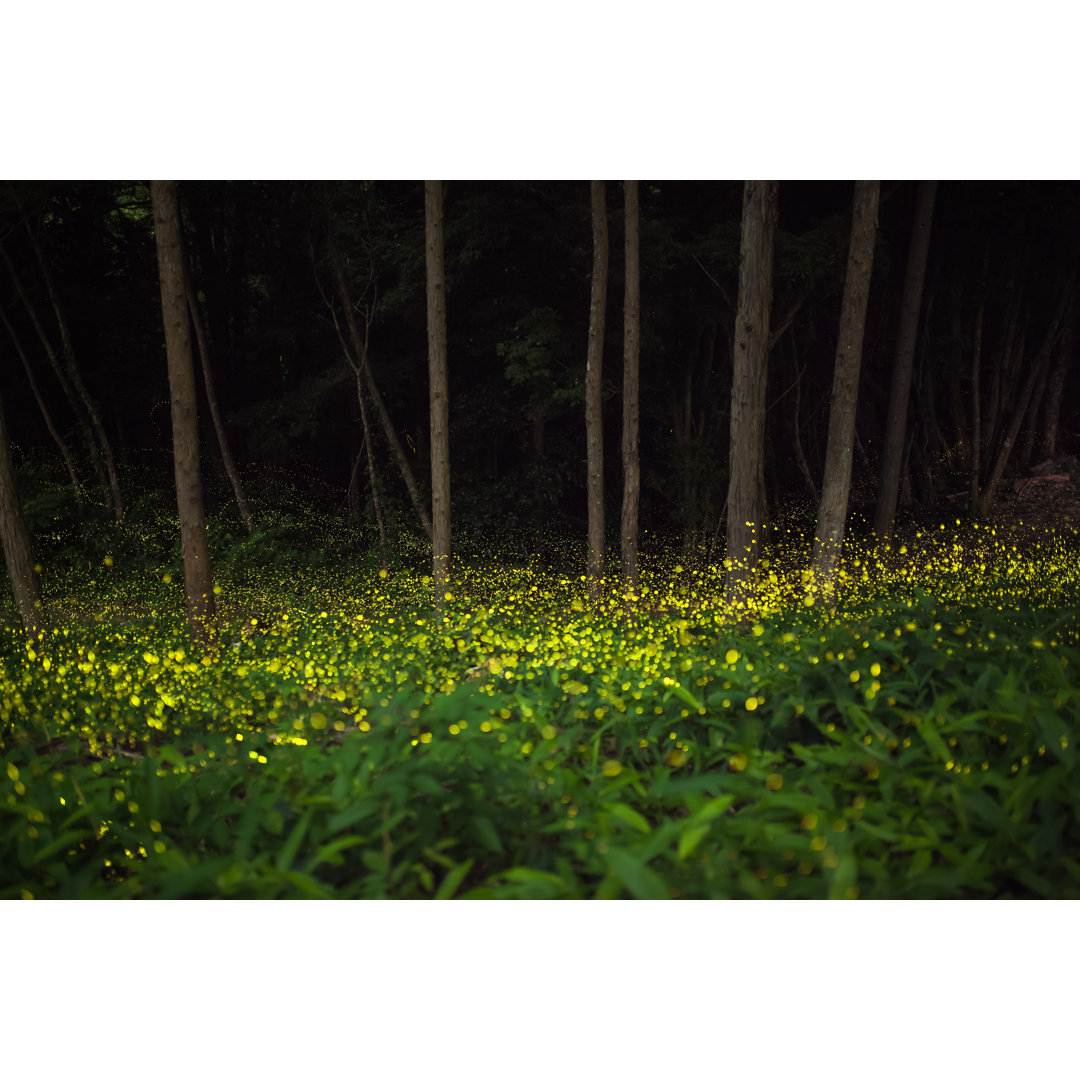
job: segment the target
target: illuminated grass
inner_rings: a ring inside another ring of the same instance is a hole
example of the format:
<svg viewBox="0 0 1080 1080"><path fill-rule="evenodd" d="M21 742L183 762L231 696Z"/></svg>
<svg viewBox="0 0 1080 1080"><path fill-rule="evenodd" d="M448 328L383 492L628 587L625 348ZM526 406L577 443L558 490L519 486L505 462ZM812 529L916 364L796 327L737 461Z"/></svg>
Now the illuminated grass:
<svg viewBox="0 0 1080 1080"><path fill-rule="evenodd" d="M889 552L848 544L835 616L806 605L808 540L781 529L766 556L757 608L741 623L723 608L723 566L646 555L636 602L611 581L600 609L590 610L579 575L463 551L440 619L419 560L379 573L324 521L305 526L299 514L265 530L263 540L230 541L211 519L222 622L216 651L198 657L185 641L181 571L167 520L132 545L84 559L70 546L46 561L45 596L54 627L29 644L11 629L0 636L0 896L496 896L573 897L1080 896L1076 731L1080 577L1077 539L950 525L897 540ZM547 562L581 563L580 551Z"/></svg>

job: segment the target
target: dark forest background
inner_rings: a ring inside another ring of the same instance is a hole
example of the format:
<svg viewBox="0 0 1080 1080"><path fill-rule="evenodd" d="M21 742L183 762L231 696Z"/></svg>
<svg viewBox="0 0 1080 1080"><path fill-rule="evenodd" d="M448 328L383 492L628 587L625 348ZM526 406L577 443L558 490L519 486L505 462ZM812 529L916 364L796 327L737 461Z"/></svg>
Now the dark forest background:
<svg viewBox="0 0 1080 1080"><path fill-rule="evenodd" d="M426 488L429 469L423 184L419 182L229 182L182 182L180 194L187 251L222 417L237 461L300 474L316 497L348 517L360 540L374 528L355 375L343 353L344 309L333 269L331 240L342 256L350 301L368 341L368 364L419 483ZM453 182L444 185L452 511L454 530L553 529L584 535L586 521L584 393L592 240L587 182ZM1005 475L1080 449L1080 395L1075 395L1075 278L1080 247L1080 187L1071 183L946 182L937 191L909 412L900 502L904 514L966 508L977 414L980 470L987 475L1017 410L1024 414ZM57 483L65 481L57 439L69 448L81 481L94 488L94 468L44 345L47 338L62 371L70 358L98 409L123 478L139 472L164 488L172 485L169 396L149 187L145 182L17 182L0 188L0 310L0 370L10 435L24 469L49 457ZM728 483L728 433L743 183L658 181L641 183L641 526L648 533L677 534L688 547L713 537L722 519ZM851 226L852 183L782 182L780 188L767 403L765 476L771 515L795 504L815 510L821 487L840 306ZM918 184L886 181L882 188L857 417L851 509L868 513L876 494L904 272ZM607 183L611 249L604 359L605 483L608 522L617 521L621 495L622 189ZM384 502L398 531L415 527L409 498L377 422L372 421L373 447ZM203 475L225 477L199 377Z"/></svg>

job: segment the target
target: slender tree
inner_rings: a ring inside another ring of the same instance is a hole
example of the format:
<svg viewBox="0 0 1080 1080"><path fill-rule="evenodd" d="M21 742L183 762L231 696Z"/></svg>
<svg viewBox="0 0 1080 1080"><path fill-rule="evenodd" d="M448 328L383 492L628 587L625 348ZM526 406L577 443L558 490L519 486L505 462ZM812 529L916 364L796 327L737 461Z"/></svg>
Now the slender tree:
<svg viewBox="0 0 1080 1080"><path fill-rule="evenodd" d="M1014 399L1010 417L1003 426L996 452L992 458L989 471L974 507L975 517L984 518L989 514L997 488L1003 475L1022 423L1032 399L1035 387L1040 378L1045 376L1052 352L1072 317L1073 305L1073 293L1076 286L1077 267L1074 265L1068 274L1059 280L1057 301L1039 349L1027 364L1027 374Z"/></svg>
<svg viewBox="0 0 1080 1080"><path fill-rule="evenodd" d="M176 181L151 181L151 188L170 390L174 469L181 536L181 549L184 565L189 631L193 644L206 648L214 639L214 604L204 516L200 470L196 396L184 254Z"/></svg>
<svg viewBox="0 0 1080 1080"><path fill-rule="evenodd" d="M638 181L624 181L625 201L625 270L622 458L624 481L621 528L622 573L626 590L633 595L638 586L638 516L640 492L639 427L640 284L639 261L639 212Z"/></svg>
<svg viewBox="0 0 1080 1080"><path fill-rule="evenodd" d="M824 475L812 561L814 587L829 609L835 606L836 582L848 508L856 414L864 333L872 270L880 187L880 181L856 181L855 186L851 235L841 311L830 412Z"/></svg>
<svg viewBox="0 0 1080 1080"><path fill-rule="evenodd" d="M913 364L925 276L937 181L920 182L907 263L893 368L878 496L874 513L873 530L881 540L888 540L894 527L903 459Z"/></svg>
<svg viewBox="0 0 1080 1080"><path fill-rule="evenodd" d="M591 184L591 210L593 241L593 256L586 375L586 398L585 409L587 456L587 489L589 546L588 567L588 593L591 603L600 599L603 572L604 540L602 389L602 366L608 274L608 231L607 227L605 181L593 180Z"/></svg>
<svg viewBox="0 0 1080 1080"><path fill-rule="evenodd" d="M67 376L87 416L103 455L107 474L110 498L117 523L122 520L123 510L119 484L112 447L105 430L98 407L85 386L77 363L70 329L47 263L38 240L31 227L29 220L23 211L23 223L41 271L60 334L62 356Z"/></svg>
<svg viewBox="0 0 1080 1080"><path fill-rule="evenodd" d="M751 593L756 580L765 511L763 486L764 434L774 238L777 219L778 184L774 181L746 181L744 188L740 249L739 282L734 341L729 450L730 474L727 504L725 607L746 614Z"/></svg>
<svg viewBox="0 0 1080 1080"><path fill-rule="evenodd" d="M108 503L112 498L107 478L93 430L87 420L85 409L64 367L31 299L23 287L21 279L7 251L0 244L0 257L5 263L16 289L49 362L73 413L78 431L88 455L104 500Z"/></svg>
<svg viewBox="0 0 1080 1080"><path fill-rule="evenodd" d="M35 635L44 623L37 581L35 574L29 534L22 515L2 401L0 401L0 538L12 593L19 616L27 635Z"/></svg>
<svg viewBox="0 0 1080 1080"><path fill-rule="evenodd" d="M1048 381L1045 405L1045 411L1039 446L1039 455L1041 460L1053 459L1057 453L1057 443L1065 381L1074 359L1075 347L1075 327L1071 324L1065 328Z"/></svg>
<svg viewBox="0 0 1080 1080"><path fill-rule="evenodd" d="M449 585L450 537L450 494L447 352L443 225L443 193L441 181L425 181L425 220L430 423L432 490L432 548L434 588L438 607L442 607L444 593Z"/></svg>
<svg viewBox="0 0 1080 1080"><path fill-rule="evenodd" d="M187 291L187 300L199 353L207 402L225 470L232 486L244 526L250 536L254 531L254 524L220 414L203 323L196 295L188 274L186 281Z"/></svg>
<svg viewBox="0 0 1080 1080"><path fill-rule="evenodd" d="M327 231L328 249L335 276L339 300L343 307L355 359L345 348L345 354L356 375L357 391L363 412L363 395L365 388L375 407L384 435L397 463L419 521L429 539L433 539L432 523L407 458L401 445L381 394L375 381L368 360L369 333L375 306L374 298L363 312L364 324L362 333L357 318L356 308L350 296L343 261L330 223Z"/></svg>
<svg viewBox="0 0 1080 1080"><path fill-rule="evenodd" d="M31 390L48 431L59 450L64 461L71 482L76 504L82 507L83 495L71 453L66 442L56 428L39 388L35 375L19 339L5 313L0 308L0 320L4 325L15 347L27 377Z"/></svg>
<svg viewBox="0 0 1080 1080"><path fill-rule="evenodd" d="M979 496L982 455L981 369L985 304L985 297L980 296L975 318L971 374L972 388L972 425L969 494L969 507L975 508Z"/></svg>

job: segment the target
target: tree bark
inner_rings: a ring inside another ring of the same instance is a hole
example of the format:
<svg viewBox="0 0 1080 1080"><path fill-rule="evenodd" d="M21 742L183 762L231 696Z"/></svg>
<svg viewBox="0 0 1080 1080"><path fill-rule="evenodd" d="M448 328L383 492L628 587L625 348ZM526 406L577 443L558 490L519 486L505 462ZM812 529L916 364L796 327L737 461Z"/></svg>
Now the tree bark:
<svg viewBox="0 0 1080 1080"><path fill-rule="evenodd" d="M1059 331L1063 325L1067 325L1071 316L1072 292L1075 287L1076 276L1075 269L1059 283L1058 300L1039 351L1027 367L1027 374L1014 404L1011 418L1004 428L993 458L993 462L975 508L977 518L987 518L992 506L997 486L1003 475L1023 420L1027 412L1036 385L1049 363L1051 353L1058 340Z"/></svg>
<svg viewBox="0 0 1080 1080"><path fill-rule="evenodd" d="M365 333L361 334L345 277L343 262L334 237L332 223L327 230L329 252L334 270L339 298L343 307L356 360L350 362L358 374L358 394L361 380L375 406L382 429L396 461L410 497L412 504L423 529L429 540L433 540L432 523L410 466L399 441L387 409L373 377L367 357L370 314L365 318ZM347 349L345 358L350 359Z"/></svg>
<svg viewBox="0 0 1080 1080"><path fill-rule="evenodd" d="M1046 406L1039 447L1040 459L1044 461L1055 457L1057 453L1057 441L1065 380L1074 358L1074 326L1070 325L1066 329L1058 348L1054 363L1048 381L1046 396Z"/></svg>
<svg viewBox="0 0 1080 1080"><path fill-rule="evenodd" d="M774 181L746 181L744 189L741 232L739 286L735 328L729 448L730 474L727 510L725 608L747 617L757 576L766 508L763 489L764 433L769 326L772 291L773 246L778 210L778 183Z"/></svg>
<svg viewBox="0 0 1080 1080"><path fill-rule="evenodd" d="M2 404L0 400L0 539L12 593L20 619L28 636L36 635L44 624L37 581L34 571L30 537L22 515L9 439Z"/></svg>
<svg viewBox="0 0 1080 1080"><path fill-rule="evenodd" d="M888 540L894 528L906 430L912 371L936 190L937 181L921 181L919 189L908 258L898 331L883 452L879 492L874 515L873 530L881 540Z"/></svg>
<svg viewBox="0 0 1080 1080"><path fill-rule="evenodd" d="M812 562L814 588L830 610L835 608L836 580L843 541L850 489L856 411L866 316L872 271L880 187L880 181L856 181L855 187L850 245L842 303L831 403L824 476Z"/></svg>
<svg viewBox="0 0 1080 1080"><path fill-rule="evenodd" d="M626 591L635 595L638 587L638 519L640 492L639 427L640 286L639 253L639 202L637 181L625 181L625 270L622 458L624 481L621 527L622 574Z"/></svg>
<svg viewBox="0 0 1080 1080"><path fill-rule="evenodd" d="M75 422L88 455L105 503L112 502L108 481L95 438L79 399L57 355L52 343L41 322L36 309L23 288L21 280L6 250L0 244L0 256L4 261L20 298L75 418Z"/></svg>
<svg viewBox="0 0 1080 1080"><path fill-rule="evenodd" d="M219 411L207 344L196 295L188 277L187 284L187 300L199 353L207 401L225 469L231 483L245 529L250 536L254 530L253 522Z"/></svg>
<svg viewBox="0 0 1080 1080"><path fill-rule="evenodd" d="M588 347L587 351L585 416L587 449L587 492L589 549L587 578L589 600L595 603L600 599L603 574L604 534L602 408L602 367L608 271L608 235L606 213L605 181L593 180L591 184L591 210L593 241L593 254Z"/></svg>
<svg viewBox="0 0 1080 1080"><path fill-rule="evenodd" d="M83 495L71 453L65 441L56 429L39 388L30 363L13 327L4 312L0 308L0 319L3 323L19 356L34 397L47 429L58 448L64 461L72 486L77 506L83 506Z"/></svg>
<svg viewBox="0 0 1080 1080"><path fill-rule="evenodd" d="M432 507L432 557L434 588L437 606L442 609L445 591L450 585L450 496L447 352L443 221L443 193L441 181L425 181L425 220L430 423Z"/></svg>
<svg viewBox="0 0 1080 1080"><path fill-rule="evenodd" d="M121 496L113 452L98 410L83 381L76 362L74 349L67 321L41 248L24 213L23 222L41 270L60 333L62 352L68 377L85 410L104 456L111 502L117 523L122 522L123 510Z"/></svg>
<svg viewBox="0 0 1080 1080"><path fill-rule="evenodd" d="M357 388L367 461L369 480L379 536L381 567L383 571L387 571L387 546L385 525L380 496L378 491L373 448L369 420L359 373L356 374Z"/></svg>
<svg viewBox="0 0 1080 1080"><path fill-rule="evenodd" d="M189 631L193 644L204 649L213 643L215 633L213 618L215 609L204 517L200 469L196 397L184 255L176 181L151 181L151 189L169 378L175 478L181 537L181 549L184 565Z"/></svg>
<svg viewBox="0 0 1080 1080"><path fill-rule="evenodd" d="M983 327L985 310L985 297L980 296L979 304L976 312L971 373L972 392L971 452L970 471L969 508L975 509L979 495L980 479L982 464L981 368Z"/></svg>

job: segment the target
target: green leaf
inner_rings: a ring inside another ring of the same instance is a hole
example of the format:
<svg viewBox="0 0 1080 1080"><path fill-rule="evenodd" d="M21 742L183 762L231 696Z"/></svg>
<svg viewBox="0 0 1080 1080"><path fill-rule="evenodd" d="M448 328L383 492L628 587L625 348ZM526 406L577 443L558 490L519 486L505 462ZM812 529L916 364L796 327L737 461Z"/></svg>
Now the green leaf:
<svg viewBox="0 0 1080 1080"><path fill-rule="evenodd" d="M275 863L277 870L283 872L289 869L299 849L309 825L313 814L313 809L309 808L302 816L281 848Z"/></svg>
<svg viewBox="0 0 1080 1080"><path fill-rule="evenodd" d="M857 881L857 862L854 854L849 852L841 856L832 877L829 887L829 899L843 899L848 889L856 885Z"/></svg>
<svg viewBox="0 0 1080 1080"><path fill-rule="evenodd" d="M651 827L646 819L639 813L625 803L613 803L607 805L606 810L614 817L642 833L647 834L651 832Z"/></svg>
<svg viewBox="0 0 1080 1080"><path fill-rule="evenodd" d="M371 849L365 849L361 854L361 860L368 869L373 873L379 876L386 876L388 869L388 864L386 858L382 852Z"/></svg>
<svg viewBox="0 0 1080 1080"><path fill-rule="evenodd" d="M564 884L562 878L555 874L526 867L514 867L500 873L501 878L508 881L526 884L541 883L560 886Z"/></svg>
<svg viewBox="0 0 1080 1080"><path fill-rule="evenodd" d="M685 860L696 848L709 831L709 824L692 826L682 833L678 847L678 859Z"/></svg>
<svg viewBox="0 0 1080 1080"><path fill-rule="evenodd" d="M448 872L435 895L434 899L438 900L451 899L472 867L474 860L469 858Z"/></svg>
<svg viewBox="0 0 1080 1080"><path fill-rule="evenodd" d="M498 854L503 854L504 848L501 839L490 818L482 815L474 815L470 822L473 833L488 849Z"/></svg>
<svg viewBox="0 0 1080 1080"><path fill-rule="evenodd" d="M611 848L605 857L607 864L625 888L637 899L648 900L669 899L668 888L660 877L643 862L630 852L620 848Z"/></svg>
<svg viewBox="0 0 1080 1080"><path fill-rule="evenodd" d="M933 721L930 716L924 716L921 722L917 725L917 729L932 752L943 762L951 760L952 756L938 732Z"/></svg>
<svg viewBox="0 0 1080 1080"><path fill-rule="evenodd" d="M36 851L33 857L33 861L36 865L47 859L58 851L69 848L88 835L87 830L71 830L62 833L50 842Z"/></svg>
<svg viewBox="0 0 1080 1080"><path fill-rule="evenodd" d="M331 816L327 822L327 831L331 833L339 832L350 827L365 818L374 814L378 807L376 800L365 799L351 805Z"/></svg>
<svg viewBox="0 0 1080 1080"><path fill-rule="evenodd" d="M349 848L365 842L366 838L359 836L351 835L338 837L330 842L321 846L306 866L304 872L309 874L319 865L324 862L336 864L341 862L340 853Z"/></svg>
<svg viewBox="0 0 1080 1080"><path fill-rule="evenodd" d="M423 772L418 772L413 779L414 786L425 794L435 797L445 797L448 793L446 788L436 780L428 774Z"/></svg>
<svg viewBox="0 0 1080 1080"><path fill-rule="evenodd" d="M907 875L908 879L914 878L924 874L931 864L932 854L929 848L923 847L916 851L912 858L909 870Z"/></svg>
<svg viewBox="0 0 1080 1080"><path fill-rule="evenodd" d="M735 801L736 796L729 794L712 799L692 813L688 821L695 825L709 822L729 809Z"/></svg>

